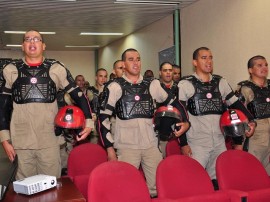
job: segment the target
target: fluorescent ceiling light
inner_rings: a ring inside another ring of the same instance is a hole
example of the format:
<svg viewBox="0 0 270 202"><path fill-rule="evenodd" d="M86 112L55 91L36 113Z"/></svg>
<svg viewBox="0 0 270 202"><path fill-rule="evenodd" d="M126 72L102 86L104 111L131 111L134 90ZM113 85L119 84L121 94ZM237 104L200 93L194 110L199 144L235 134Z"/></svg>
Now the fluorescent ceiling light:
<svg viewBox="0 0 270 202"><path fill-rule="evenodd" d="M4 31L4 33L9 34L24 34L27 32L25 31ZM38 32L41 34L45 35L49 35L56 34L56 32Z"/></svg>
<svg viewBox="0 0 270 202"><path fill-rule="evenodd" d="M123 35L123 33L106 33L92 32L81 32L80 35Z"/></svg>
<svg viewBox="0 0 270 202"><path fill-rule="evenodd" d="M141 4L156 5L177 5L181 2L173 1L144 1L128 0L117 0L113 3L129 4Z"/></svg>
<svg viewBox="0 0 270 202"><path fill-rule="evenodd" d="M97 48L101 46L98 45L84 46L77 46L71 45L67 45L64 47L71 48Z"/></svg>
<svg viewBox="0 0 270 202"><path fill-rule="evenodd" d="M5 46L10 47L21 47L23 45L12 44L8 44Z"/></svg>

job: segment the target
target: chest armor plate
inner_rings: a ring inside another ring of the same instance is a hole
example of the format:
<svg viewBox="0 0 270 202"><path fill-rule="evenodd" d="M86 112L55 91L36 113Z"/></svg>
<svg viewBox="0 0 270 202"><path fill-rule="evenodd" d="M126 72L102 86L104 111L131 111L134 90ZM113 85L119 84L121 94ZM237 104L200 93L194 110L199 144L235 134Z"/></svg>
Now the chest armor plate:
<svg viewBox="0 0 270 202"><path fill-rule="evenodd" d="M55 84L49 75L49 71L54 61L45 59L45 61L39 66L34 67L30 67L21 60L14 61L13 64L17 67L18 73L18 77L13 84L12 89L12 93L13 101L18 104L22 104L35 102L46 103L51 103L55 101L57 92L56 93L56 88Z"/></svg>
<svg viewBox="0 0 270 202"><path fill-rule="evenodd" d="M267 80L267 87L262 87L262 88L249 81L246 82L246 86L251 88L254 94L254 98L247 106L248 110L251 112L254 117L254 118L258 119L269 118L270 116L270 80Z"/></svg>
<svg viewBox="0 0 270 202"><path fill-rule="evenodd" d="M221 77L217 75L213 75L212 80L209 82L202 82L199 80L194 76L189 77L186 79L191 81L195 89L195 93L188 101L188 110L192 115L196 116L200 115L217 114L222 114L223 112L223 103L221 94L219 88L219 84Z"/></svg>
<svg viewBox="0 0 270 202"><path fill-rule="evenodd" d="M137 118L152 118L154 113L154 103L149 91L149 87L151 82L150 80L143 80L141 83L137 84L132 84L128 82L122 78L116 79L117 83L118 82L122 88L122 97L117 101L116 106L116 115L117 115L119 119L125 120Z"/></svg>

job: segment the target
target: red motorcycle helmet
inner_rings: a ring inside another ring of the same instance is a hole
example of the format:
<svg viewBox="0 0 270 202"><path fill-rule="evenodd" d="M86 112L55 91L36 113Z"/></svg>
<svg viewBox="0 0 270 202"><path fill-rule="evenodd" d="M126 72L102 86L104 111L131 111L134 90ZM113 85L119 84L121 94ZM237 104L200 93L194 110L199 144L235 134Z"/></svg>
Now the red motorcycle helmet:
<svg viewBox="0 0 270 202"><path fill-rule="evenodd" d="M236 137L243 136L245 135L245 131L248 130L248 119L245 114L241 111L236 109L229 109L223 113L220 119L220 127L222 132L224 136Z"/></svg>
<svg viewBox="0 0 270 202"><path fill-rule="evenodd" d="M58 112L55 118L55 124L57 127L71 129L80 129L84 128L85 124L85 117L83 112L79 107L73 106L63 106Z"/></svg>
<svg viewBox="0 0 270 202"><path fill-rule="evenodd" d="M158 133L161 140L166 141L167 141L175 137L173 133L172 133L175 129L179 130L180 129L176 127L176 123L182 122L182 118L181 114L178 109L170 105L166 106L162 106L158 108L154 114L153 122L154 124L154 130Z"/></svg>

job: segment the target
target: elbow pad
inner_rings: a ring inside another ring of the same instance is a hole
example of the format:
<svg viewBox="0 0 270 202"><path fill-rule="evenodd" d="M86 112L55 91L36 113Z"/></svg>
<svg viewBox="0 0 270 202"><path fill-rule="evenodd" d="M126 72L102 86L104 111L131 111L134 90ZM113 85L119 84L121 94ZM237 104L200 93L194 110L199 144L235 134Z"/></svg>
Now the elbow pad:
<svg viewBox="0 0 270 202"><path fill-rule="evenodd" d="M0 130L9 130L10 126L11 115L12 111L12 100L10 95L5 94L1 94L0 97Z"/></svg>
<svg viewBox="0 0 270 202"><path fill-rule="evenodd" d="M82 110L84 113L86 119L92 119L92 114L90 105L88 100L84 93L78 88L76 88L69 93L71 97Z"/></svg>
<svg viewBox="0 0 270 202"><path fill-rule="evenodd" d="M107 134L110 133L110 130L106 128L103 124L105 120L110 118L110 116L106 114L100 114L98 118L97 126L97 130L100 136L101 140L102 143L105 148L108 148L113 146L113 143L107 139Z"/></svg>

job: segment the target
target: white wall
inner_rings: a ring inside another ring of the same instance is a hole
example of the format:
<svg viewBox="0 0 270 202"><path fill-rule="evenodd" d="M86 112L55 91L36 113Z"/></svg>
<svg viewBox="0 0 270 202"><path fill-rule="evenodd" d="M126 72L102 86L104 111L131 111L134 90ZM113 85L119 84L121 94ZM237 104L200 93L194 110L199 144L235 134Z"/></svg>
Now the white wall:
<svg viewBox="0 0 270 202"><path fill-rule="evenodd" d="M70 71L74 78L77 74L81 74L85 76L85 79L89 81L91 85L94 85L95 81L95 69L94 52L92 51L44 51L44 56L49 58L58 60L64 64ZM10 58L17 59L23 57L23 52L19 49L17 50L1 50L0 53L0 58Z"/></svg>
<svg viewBox="0 0 270 202"><path fill-rule="evenodd" d="M247 64L248 59L256 55L264 55L270 62L270 51L269 53L270 39L269 35L270 31L269 11L270 5L270 0L201 0L182 10L181 11L181 38L182 44L181 48L182 54L182 59L181 63L182 67L182 75L186 75L193 72L192 63L191 65L193 51L197 48L202 46L206 46L211 49L214 57L214 73L224 76L229 82L234 89L239 81L248 79Z"/></svg>
<svg viewBox="0 0 270 202"><path fill-rule="evenodd" d="M173 44L173 15L171 15L154 23L140 30L109 45L104 48L99 50L99 66L108 70L109 74L111 73L113 64L117 59L121 59L121 55L123 51L129 48L134 48L138 50L140 54L142 63L142 69L141 73L143 74L147 69L151 69L154 73L156 77L158 77L159 61L158 56L158 52L167 48L171 47Z"/></svg>

